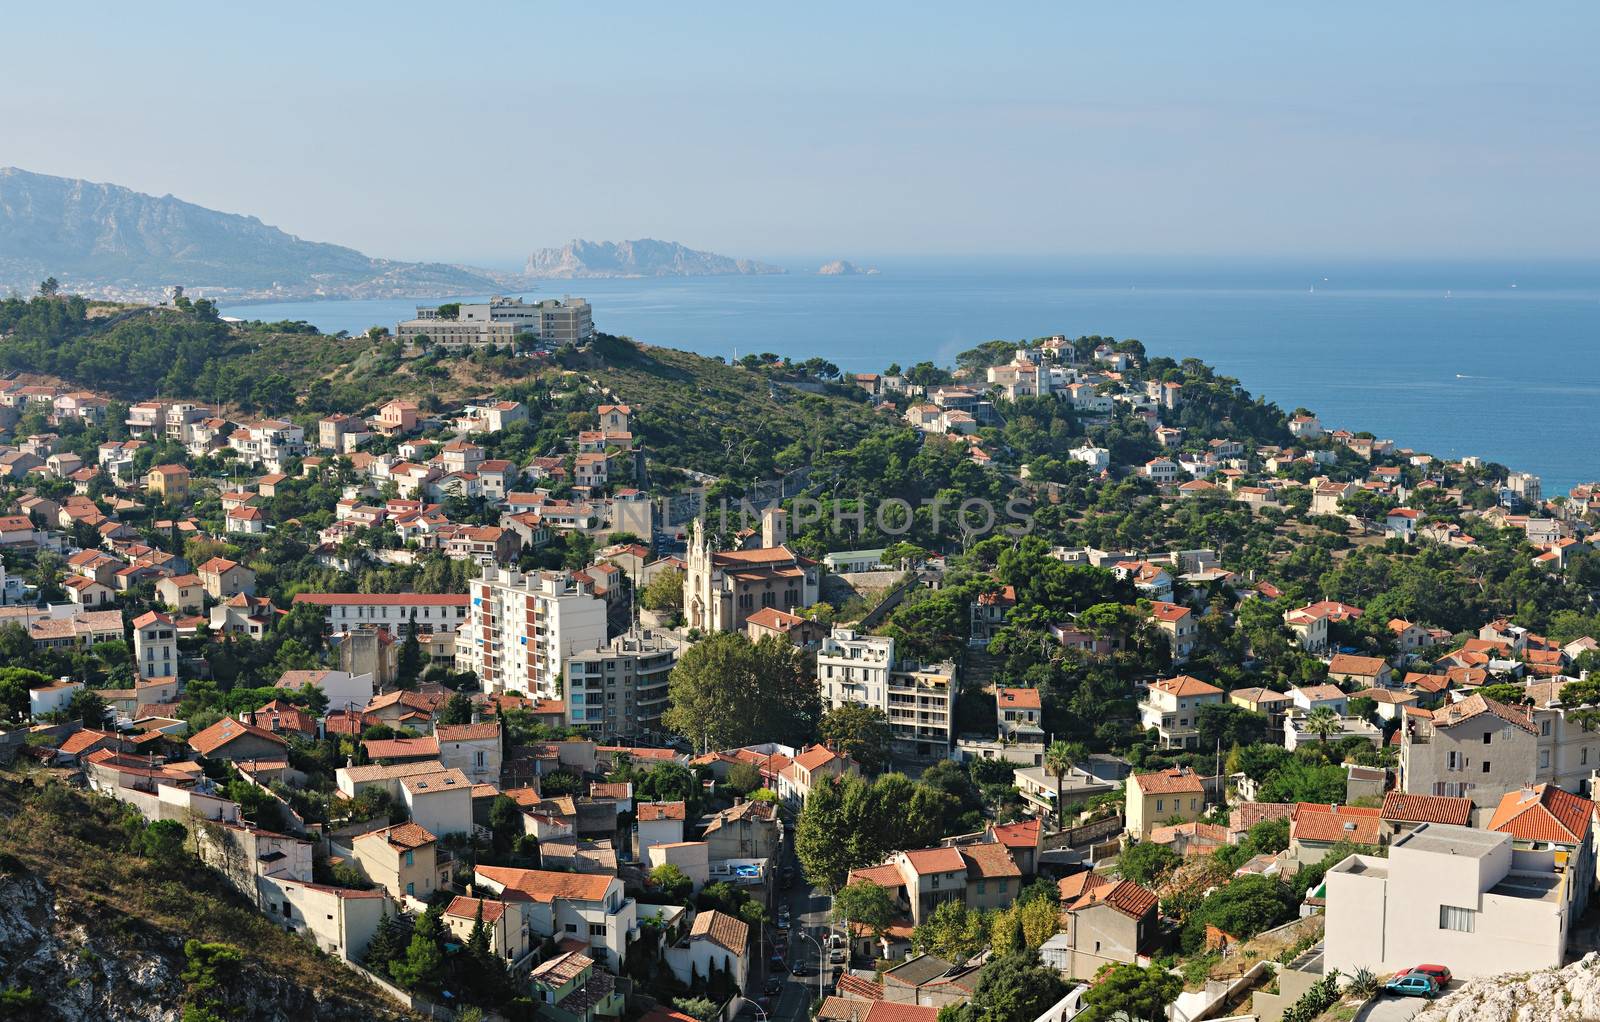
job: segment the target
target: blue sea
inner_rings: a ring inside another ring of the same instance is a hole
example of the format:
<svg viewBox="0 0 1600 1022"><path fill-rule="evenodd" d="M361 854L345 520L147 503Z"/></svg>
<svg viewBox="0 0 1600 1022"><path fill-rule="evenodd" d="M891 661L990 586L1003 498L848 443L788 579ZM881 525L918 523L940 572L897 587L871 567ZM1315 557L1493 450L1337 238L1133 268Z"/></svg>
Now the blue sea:
<svg viewBox="0 0 1600 1022"><path fill-rule="evenodd" d="M1600 477L1600 264L1347 264L1187 265L1174 261L880 261L878 276L820 277L801 269L783 276L553 281L529 297L583 296L593 304L599 330L720 357L764 352L829 359L846 371L870 371L927 360L949 364L956 353L984 340L1091 334L1140 339L1153 355L1200 358L1285 408L1308 407L1327 425L1371 432L1444 458L1473 454L1542 476L1548 495ZM264 319L304 319L329 332L394 324L434 300L329 301L224 306L224 315Z"/></svg>

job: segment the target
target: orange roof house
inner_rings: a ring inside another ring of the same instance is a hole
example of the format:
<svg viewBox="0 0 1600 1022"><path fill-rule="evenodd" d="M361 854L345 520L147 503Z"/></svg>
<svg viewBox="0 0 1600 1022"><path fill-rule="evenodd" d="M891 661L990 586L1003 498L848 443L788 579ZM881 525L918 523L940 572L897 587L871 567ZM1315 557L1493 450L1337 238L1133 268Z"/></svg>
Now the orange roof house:
<svg viewBox="0 0 1600 1022"><path fill-rule="evenodd" d="M1509 834L1516 840L1567 845L1581 845L1587 840L1596 807L1594 802L1568 792L1552 784L1547 783L1507 793L1496 808L1487 829L1492 831Z"/></svg>

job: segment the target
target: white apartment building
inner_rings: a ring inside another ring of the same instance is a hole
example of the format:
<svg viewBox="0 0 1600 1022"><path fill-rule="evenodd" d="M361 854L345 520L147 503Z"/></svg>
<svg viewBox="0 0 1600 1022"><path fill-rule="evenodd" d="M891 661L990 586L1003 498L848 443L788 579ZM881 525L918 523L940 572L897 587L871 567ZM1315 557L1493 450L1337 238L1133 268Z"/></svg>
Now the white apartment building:
<svg viewBox="0 0 1600 1022"><path fill-rule="evenodd" d="M307 450L303 428L283 420L262 420L236 429L228 438L228 446L238 453L238 461L247 465L262 465L272 472L283 472L289 460L305 456Z"/></svg>
<svg viewBox="0 0 1600 1022"><path fill-rule="evenodd" d="M951 748L956 691L954 663L922 665L897 661L892 637L861 635L850 629L836 627L823 641L817 652L817 675L824 706L863 705L880 708L888 718L896 748L907 755L944 757Z"/></svg>
<svg viewBox="0 0 1600 1022"><path fill-rule="evenodd" d="M1521 497L1526 503L1536 505L1542 502L1542 480L1539 476L1523 472L1510 472L1507 477L1505 488Z"/></svg>
<svg viewBox="0 0 1600 1022"><path fill-rule="evenodd" d="M1387 859L1354 854L1326 873L1325 967L1348 974L1365 966L1380 975L1424 962L1446 962L1457 977L1464 979L1562 966L1569 924L1567 884L1571 881L1558 867L1556 851L1515 850L1510 834L1425 822L1393 842Z"/></svg>
<svg viewBox="0 0 1600 1022"><path fill-rule="evenodd" d="M607 640L606 602L593 594L591 582L566 571L529 574L488 564L471 586L467 619L457 637L457 667L477 673L486 692L514 691L545 698L558 697L558 680L569 657L578 652L600 648Z"/></svg>
<svg viewBox="0 0 1600 1022"><path fill-rule="evenodd" d="M135 664L135 669L139 679L150 680L175 677L177 672L176 627L171 618L161 612L149 611L133 621Z"/></svg>
<svg viewBox="0 0 1600 1022"><path fill-rule="evenodd" d="M496 296L487 302L460 304L455 319L441 318L437 307L418 307L416 318L396 324L395 336L408 340L420 334L435 344L449 347L470 346L511 346L518 335L530 334L546 345L581 344L594 335L591 307L582 298L550 299L528 304L520 299Z"/></svg>
<svg viewBox="0 0 1600 1022"><path fill-rule="evenodd" d="M660 731L660 718L667 708L669 676L677 661L679 642L664 633L647 629L620 635L598 649L583 650L568 656L565 677L565 691L568 724L573 728L602 736L634 738Z"/></svg>
<svg viewBox="0 0 1600 1022"><path fill-rule="evenodd" d="M329 634L337 634L368 626L385 627L397 638L406 635L414 623L420 635L455 631L466 621L469 598L468 594L423 594L413 593L383 594L301 593L294 596L293 603L315 605L325 613Z"/></svg>

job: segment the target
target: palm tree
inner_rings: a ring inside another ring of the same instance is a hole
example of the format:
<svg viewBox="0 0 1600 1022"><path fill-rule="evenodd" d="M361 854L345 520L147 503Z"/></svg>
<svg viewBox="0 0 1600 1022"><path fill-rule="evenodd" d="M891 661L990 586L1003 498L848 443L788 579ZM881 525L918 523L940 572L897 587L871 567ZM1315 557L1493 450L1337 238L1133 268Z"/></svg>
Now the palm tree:
<svg viewBox="0 0 1600 1022"><path fill-rule="evenodd" d="M1059 740L1052 741L1045 753L1044 762L1047 771L1056 778L1057 786L1056 815L1058 831L1064 828L1064 778L1071 770L1076 762L1086 757L1086 748L1082 743Z"/></svg>
<svg viewBox="0 0 1600 1022"><path fill-rule="evenodd" d="M1318 736L1321 743L1325 745L1329 736L1341 729L1341 720L1339 714L1330 706L1319 706L1308 713L1303 721L1306 730Z"/></svg>

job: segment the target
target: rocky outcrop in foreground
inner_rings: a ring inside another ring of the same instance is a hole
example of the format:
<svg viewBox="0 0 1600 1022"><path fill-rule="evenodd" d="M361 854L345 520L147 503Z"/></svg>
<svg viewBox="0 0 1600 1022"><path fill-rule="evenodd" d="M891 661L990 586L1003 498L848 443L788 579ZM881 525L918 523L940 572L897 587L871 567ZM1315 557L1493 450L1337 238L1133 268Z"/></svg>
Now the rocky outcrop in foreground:
<svg viewBox="0 0 1600 1022"><path fill-rule="evenodd" d="M10 999L4 1007L21 1013L7 1016L53 1022L180 1022L190 991L182 976L186 959L181 942L138 919L109 912L92 919L64 909L39 877L9 873L0 876L0 974ZM312 989L246 961L220 992L229 1010L228 1017L246 1022L296 1022L307 1019L331 1019L337 1022L408 1017L374 991L371 1003L361 1003L341 995Z"/></svg>
<svg viewBox="0 0 1600 1022"><path fill-rule="evenodd" d="M1592 952L1565 967L1524 975L1486 977L1468 981L1459 989L1436 1001L1414 1017L1412 1022L1571 1022L1600 1019L1600 954Z"/></svg>

